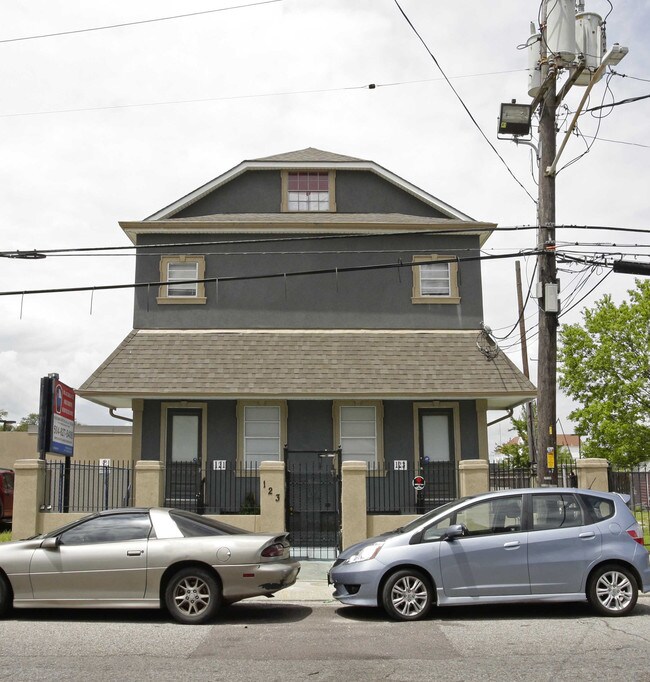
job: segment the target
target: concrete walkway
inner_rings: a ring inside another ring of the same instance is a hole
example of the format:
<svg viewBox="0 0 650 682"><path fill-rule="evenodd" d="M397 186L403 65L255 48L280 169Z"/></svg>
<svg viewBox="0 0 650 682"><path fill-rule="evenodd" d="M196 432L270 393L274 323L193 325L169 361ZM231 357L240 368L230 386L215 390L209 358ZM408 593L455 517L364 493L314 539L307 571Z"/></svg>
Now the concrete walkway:
<svg viewBox="0 0 650 682"><path fill-rule="evenodd" d="M304 602L302 601L335 602L332 596L333 588L327 582L327 572L332 565L332 561L301 560L301 570L296 582L293 586L282 590L276 593L273 599L275 601ZM259 597L260 600L267 600L267 597Z"/></svg>

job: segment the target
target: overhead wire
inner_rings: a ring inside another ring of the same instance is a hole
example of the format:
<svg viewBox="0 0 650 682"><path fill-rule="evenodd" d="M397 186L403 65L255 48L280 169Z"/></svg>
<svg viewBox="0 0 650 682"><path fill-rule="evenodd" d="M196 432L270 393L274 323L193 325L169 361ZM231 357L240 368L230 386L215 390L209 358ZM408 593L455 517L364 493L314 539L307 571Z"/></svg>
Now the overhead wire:
<svg viewBox="0 0 650 682"><path fill-rule="evenodd" d="M0 44L10 43L33 40L56 37L100 31L173 20L198 16L258 6L282 2L285 0L260 0L258 1L245 4L195 12L142 20L139 20L95 27L27 36L5 39L0 39Z"/></svg>
<svg viewBox="0 0 650 682"><path fill-rule="evenodd" d="M466 104L449 79L437 59L397 0L393 0L404 19L422 44L460 103L474 125L478 130L483 138L505 167L510 175L515 181L524 191L535 205L538 204L537 200L533 197L523 183L518 179L505 160L488 137L485 134Z"/></svg>

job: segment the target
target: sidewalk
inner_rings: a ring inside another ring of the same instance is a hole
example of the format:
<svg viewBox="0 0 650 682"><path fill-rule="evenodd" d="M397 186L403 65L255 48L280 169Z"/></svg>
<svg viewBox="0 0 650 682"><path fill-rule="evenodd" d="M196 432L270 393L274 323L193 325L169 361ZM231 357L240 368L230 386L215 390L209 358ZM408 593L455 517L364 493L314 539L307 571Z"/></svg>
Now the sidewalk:
<svg viewBox="0 0 650 682"><path fill-rule="evenodd" d="M327 585L327 572L332 565L332 561L301 560L301 570L295 584L276 593L274 599L276 601L305 601L334 602L332 595L334 587ZM267 599L265 596L254 599Z"/></svg>

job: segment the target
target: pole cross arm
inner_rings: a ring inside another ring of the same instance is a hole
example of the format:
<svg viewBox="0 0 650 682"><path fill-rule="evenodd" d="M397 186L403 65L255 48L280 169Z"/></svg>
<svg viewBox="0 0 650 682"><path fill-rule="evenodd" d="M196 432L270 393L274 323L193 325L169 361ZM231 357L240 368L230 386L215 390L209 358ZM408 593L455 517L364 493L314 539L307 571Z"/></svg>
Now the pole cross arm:
<svg viewBox="0 0 650 682"><path fill-rule="evenodd" d="M545 175L550 176L556 175L557 171L557 165L567 143L576 126L578 118L582 111L593 87L607 67L621 61L629 51L627 47L614 44L603 58L600 65L595 71L589 84L586 88L582 98L552 164L545 169Z"/></svg>

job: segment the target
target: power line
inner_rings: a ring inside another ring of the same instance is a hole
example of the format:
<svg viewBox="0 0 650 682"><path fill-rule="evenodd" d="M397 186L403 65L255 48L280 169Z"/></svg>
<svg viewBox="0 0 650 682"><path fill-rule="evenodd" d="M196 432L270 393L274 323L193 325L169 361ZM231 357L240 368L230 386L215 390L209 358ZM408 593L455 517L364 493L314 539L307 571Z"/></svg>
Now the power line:
<svg viewBox="0 0 650 682"><path fill-rule="evenodd" d="M179 19L233 10L275 3L284 1L282 0L259 0L261 1L241 5L169 16L102 26L44 34L5 39L0 40L0 44L40 39L107 30L132 26Z"/></svg>
<svg viewBox="0 0 650 682"><path fill-rule="evenodd" d="M475 126L479 131L481 135L506 168L514 180L525 192L535 205L538 203L519 179L515 175L496 148L485 134L464 101L454 87L439 63L437 59L402 8L397 0L393 0L403 17L425 48L438 69L443 76L454 94L457 98Z"/></svg>
<svg viewBox="0 0 650 682"><path fill-rule="evenodd" d="M397 260L397 262L326 268L310 270L289 272L280 272L251 275L239 275L181 280L175 280L173 284L212 283L221 284L229 282L262 280L330 274L338 275L353 272L366 272L376 270L410 268L414 265ZM141 282L116 285L100 285L77 287L25 290L19 290L0 292L0 296L21 296L38 294L61 293L69 293L93 291L129 289L164 286L170 285L168 281L156 281L152 282ZM525 254L533 255L539 252L531 250L513 253L462 258L449 257L449 262L466 262L520 257ZM441 259L417 262L417 266L440 263Z"/></svg>
<svg viewBox="0 0 650 682"><path fill-rule="evenodd" d="M286 237L267 237L251 239L217 240L147 244L119 246L87 247L75 247L52 249L10 250L0 251L0 258L23 259L37 259L52 255L69 254L75 253L80 254L98 252L133 251L140 253L144 251L156 249L191 248L210 246L225 246L255 244L269 244L305 241L312 242L333 240L366 239L400 236L442 236L459 234L458 228L446 230L406 231L359 234L311 235ZM614 226L602 226L564 224L555 226L555 230L582 230L650 234L650 228L629 228ZM474 232L492 232L493 234L536 230L536 226L528 225L506 226L494 228L468 224L466 230Z"/></svg>
<svg viewBox="0 0 650 682"><path fill-rule="evenodd" d="M650 94L646 95L628 98L623 100L611 103L590 108L584 110L584 113L591 112L623 105L637 102L646 99L650 99Z"/></svg>
<svg viewBox="0 0 650 682"><path fill-rule="evenodd" d="M184 100L175 100L133 103L128 103L120 105L112 105L26 112L19 112L4 114L0 114L0 118L10 118L71 113L80 113L98 111L105 111L145 107L165 106L225 101L231 101L260 98L278 97L351 91L356 90L370 90L431 82L445 81L444 77L418 80L384 83L375 83L351 86L340 86L332 88L324 88L316 89L247 94L207 98L196 98ZM480 77L513 73L523 71L518 69L505 71L465 74L449 77L453 79Z"/></svg>

